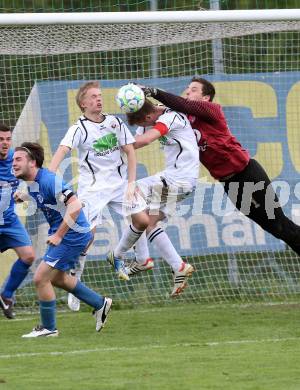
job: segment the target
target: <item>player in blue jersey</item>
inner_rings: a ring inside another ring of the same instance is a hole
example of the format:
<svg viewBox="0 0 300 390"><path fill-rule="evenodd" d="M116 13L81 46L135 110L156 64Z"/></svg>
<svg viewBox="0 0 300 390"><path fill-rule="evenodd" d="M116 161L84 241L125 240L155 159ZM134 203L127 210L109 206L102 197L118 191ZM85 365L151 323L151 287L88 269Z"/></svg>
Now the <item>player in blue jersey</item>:
<svg viewBox="0 0 300 390"><path fill-rule="evenodd" d="M15 149L13 164L14 173L16 177L27 181L28 191L31 201L36 202L36 206L41 209L50 227L47 240L48 248L34 275L34 279L39 300L41 324L22 337L58 336L56 325L56 300L54 286L66 290L82 301L93 307L96 320L96 331L100 331L106 322L107 316L112 304L112 299L101 296L87 287L76 278L68 273L78 261L80 253L85 250L92 238L90 227L82 210L82 205L69 186L57 175L42 167L44 159L44 150L39 144L26 142Z"/></svg>
<svg viewBox="0 0 300 390"><path fill-rule="evenodd" d="M28 234L15 212L15 205L13 197L20 181L13 175L12 171L13 155L14 151L11 147L12 143L12 131L4 124L0 123L0 251L3 252L9 249L13 249L16 253L18 258L14 263L0 296L0 306L5 316L9 319L13 319L15 315L13 311L13 297L14 293L28 274L29 269L35 258L34 251Z"/></svg>

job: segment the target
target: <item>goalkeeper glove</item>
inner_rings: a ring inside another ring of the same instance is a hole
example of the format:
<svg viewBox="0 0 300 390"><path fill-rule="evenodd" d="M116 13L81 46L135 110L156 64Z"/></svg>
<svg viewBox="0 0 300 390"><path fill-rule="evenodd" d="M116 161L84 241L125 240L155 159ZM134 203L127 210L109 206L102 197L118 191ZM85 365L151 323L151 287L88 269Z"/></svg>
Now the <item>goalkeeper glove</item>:
<svg viewBox="0 0 300 390"><path fill-rule="evenodd" d="M145 86L143 86L142 89L146 97L155 97L157 94L157 88Z"/></svg>
<svg viewBox="0 0 300 390"><path fill-rule="evenodd" d="M145 86L143 85L137 84L135 84L143 90L145 97L155 97L157 94L157 88Z"/></svg>

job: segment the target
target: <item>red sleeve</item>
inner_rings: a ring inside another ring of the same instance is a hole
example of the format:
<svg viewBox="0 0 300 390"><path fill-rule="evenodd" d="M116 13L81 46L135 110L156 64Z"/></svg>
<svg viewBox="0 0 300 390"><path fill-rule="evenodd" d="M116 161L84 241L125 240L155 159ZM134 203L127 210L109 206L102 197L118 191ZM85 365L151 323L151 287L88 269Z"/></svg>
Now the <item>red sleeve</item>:
<svg viewBox="0 0 300 390"><path fill-rule="evenodd" d="M173 110L189 115L200 117L204 120L209 121L218 121L224 119L224 116L220 105L212 102L204 101L197 101L189 100L179 96L174 95L170 93L157 89L157 93L154 98L158 100L162 103Z"/></svg>
<svg viewBox="0 0 300 390"><path fill-rule="evenodd" d="M161 122L157 122L153 128L159 131L161 135L162 136L163 136L168 133L169 129L168 128L165 124Z"/></svg>

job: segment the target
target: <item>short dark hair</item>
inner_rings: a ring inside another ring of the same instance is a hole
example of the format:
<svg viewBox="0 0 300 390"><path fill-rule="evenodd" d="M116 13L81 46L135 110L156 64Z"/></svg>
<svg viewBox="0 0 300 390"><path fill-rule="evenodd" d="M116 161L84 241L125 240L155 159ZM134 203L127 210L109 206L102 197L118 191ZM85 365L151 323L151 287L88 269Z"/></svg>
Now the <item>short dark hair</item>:
<svg viewBox="0 0 300 390"><path fill-rule="evenodd" d="M5 132L12 132L12 131L8 126L1 122L0 123L0 131Z"/></svg>
<svg viewBox="0 0 300 390"><path fill-rule="evenodd" d="M146 99L145 98L145 102L142 107L142 108L135 112L129 113L126 114L128 123L129 125L133 125L141 123L145 118L147 115L155 111L155 106L150 100Z"/></svg>
<svg viewBox="0 0 300 390"><path fill-rule="evenodd" d="M28 155L31 160L36 161L37 168L41 168L43 164L44 160L44 149L40 144L31 142L25 142L21 144L21 146L15 148L15 151L23 151L27 152Z"/></svg>
<svg viewBox="0 0 300 390"><path fill-rule="evenodd" d="M197 76L196 76L192 78L191 82L199 82L202 86L202 92L205 97L206 95L210 97L209 101L213 101L215 94L215 89L212 83L205 79Z"/></svg>

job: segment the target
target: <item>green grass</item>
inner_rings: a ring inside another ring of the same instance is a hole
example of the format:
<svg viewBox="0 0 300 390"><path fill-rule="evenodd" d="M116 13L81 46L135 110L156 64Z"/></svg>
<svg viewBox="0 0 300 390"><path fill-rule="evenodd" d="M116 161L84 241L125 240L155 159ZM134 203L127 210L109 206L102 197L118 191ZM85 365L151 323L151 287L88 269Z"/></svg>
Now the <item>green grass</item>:
<svg viewBox="0 0 300 390"><path fill-rule="evenodd" d="M31 339L20 339L21 334L28 332L37 322L37 316L19 316L17 320L11 321L0 318L0 389L64 389L145 390L149 389L184 390L220 389L225 390L280 390L299 389L300 377L299 365L300 357L300 313L298 305L254 306L246 307L220 306L209 307L198 304L179 304L175 302L168 306L143 308L132 310L113 310L105 328L99 335L94 328L94 320L88 312L72 313L59 313L57 326L61 332L59 338Z"/></svg>

